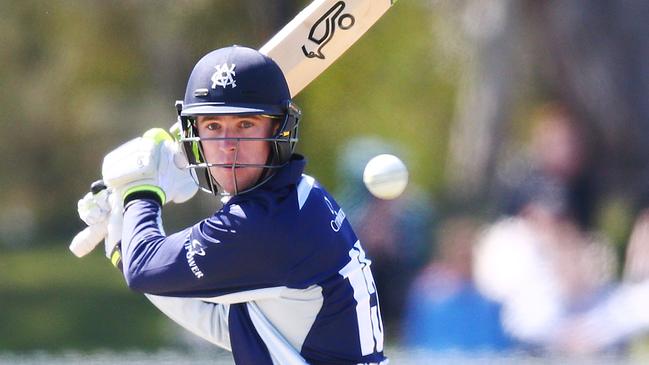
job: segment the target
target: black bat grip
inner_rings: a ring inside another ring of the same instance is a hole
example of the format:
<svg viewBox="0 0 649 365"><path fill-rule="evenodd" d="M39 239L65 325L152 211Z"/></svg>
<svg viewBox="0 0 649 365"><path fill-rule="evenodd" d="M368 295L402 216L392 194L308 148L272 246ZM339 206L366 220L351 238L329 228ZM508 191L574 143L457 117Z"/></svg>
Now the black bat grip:
<svg viewBox="0 0 649 365"><path fill-rule="evenodd" d="M103 190L107 189L107 187L104 183L103 180L97 180L91 184L90 190L93 194L97 194Z"/></svg>

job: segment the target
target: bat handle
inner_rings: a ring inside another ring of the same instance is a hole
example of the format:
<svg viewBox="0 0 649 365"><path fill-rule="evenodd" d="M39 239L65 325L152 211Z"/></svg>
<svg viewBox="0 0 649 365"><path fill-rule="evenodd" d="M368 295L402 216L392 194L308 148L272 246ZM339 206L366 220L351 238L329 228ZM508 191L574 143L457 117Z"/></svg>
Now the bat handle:
<svg viewBox="0 0 649 365"><path fill-rule="evenodd" d="M76 235L69 246L70 251L78 257L83 257L90 253L107 235L107 221L93 225L87 227ZM91 184L91 188L90 189L93 194L97 194L107 188L102 180L97 180Z"/></svg>
<svg viewBox="0 0 649 365"><path fill-rule="evenodd" d="M107 187L103 181L103 180L99 179L101 180L97 180L92 183L90 189L91 192L96 195L97 194L103 190L107 189Z"/></svg>
<svg viewBox="0 0 649 365"><path fill-rule="evenodd" d="M87 227L76 235L73 239L69 247L70 251L78 257L80 258L85 256L88 254L104 239L107 234L107 222L103 222L98 224Z"/></svg>

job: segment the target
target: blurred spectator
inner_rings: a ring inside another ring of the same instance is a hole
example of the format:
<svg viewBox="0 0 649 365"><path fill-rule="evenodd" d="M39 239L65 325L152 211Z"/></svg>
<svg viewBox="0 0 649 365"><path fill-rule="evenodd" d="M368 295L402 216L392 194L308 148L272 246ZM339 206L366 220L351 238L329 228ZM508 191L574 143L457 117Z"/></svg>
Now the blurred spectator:
<svg viewBox="0 0 649 365"><path fill-rule="evenodd" d="M645 210L638 215L630 237L626 255L623 282L611 292L609 296L595 307L590 310L575 317L566 323L560 336L557 341L557 345L563 350L570 353L585 354L607 351L629 344L635 339L649 333L649 276L649 211Z"/></svg>
<svg viewBox="0 0 649 365"><path fill-rule="evenodd" d="M508 215L517 215L534 195L539 195L538 190L552 190L557 200L553 203L562 205L555 208L561 210L564 215L584 230L592 227L596 201L595 180L593 174L590 145L585 128L569 109L560 103L555 102L542 105L532 115L532 137L529 150L524 152L523 156L506 168L500 179L504 188L501 198L504 213Z"/></svg>
<svg viewBox="0 0 649 365"><path fill-rule="evenodd" d="M378 154L389 153L399 156L407 163L406 155L399 147L375 137L363 137L350 140L339 157L338 167L342 190L338 192L339 200L349 219L356 228L356 232L366 251L368 258L372 260L372 270L380 295L381 314L388 333L399 327L407 289L416 273L427 260L430 246L428 233L433 222L433 206L430 198L416 187L411 180L404 193L394 200L383 200L373 197L367 190L362 181L364 167L371 158Z"/></svg>
<svg viewBox="0 0 649 365"><path fill-rule="evenodd" d="M533 348L548 350L554 347L558 335L567 320L576 314L584 312L600 301L615 275L616 269L615 255L609 243L602 237L594 234L588 229L592 223L591 211L593 206L592 183L587 175L588 165L584 135L566 108L554 104L541 108L531 143L532 170L511 189L512 194L508 202L510 216L500 220L487 230L476 249L476 277L481 291L503 304L503 326L512 336Z"/></svg>
<svg viewBox="0 0 649 365"><path fill-rule="evenodd" d="M600 300L615 274L615 257L610 245L578 229L574 223L558 215L541 202L531 202L520 216L506 218L491 226L478 245L476 252L476 277L480 290L491 298L503 303L503 326L512 336L534 348L547 348L552 345L565 320L578 313L588 309Z"/></svg>
<svg viewBox="0 0 649 365"><path fill-rule="evenodd" d="M472 249L477 237L478 227L476 222L466 218L457 218L448 221L442 226L439 242L439 251L435 258L420 273L412 286L409 293L403 333L404 344L408 347L437 352L442 351L500 351L510 349L514 342L504 333L500 319L500 305L482 295L474 285L472 269Z"/></svg>

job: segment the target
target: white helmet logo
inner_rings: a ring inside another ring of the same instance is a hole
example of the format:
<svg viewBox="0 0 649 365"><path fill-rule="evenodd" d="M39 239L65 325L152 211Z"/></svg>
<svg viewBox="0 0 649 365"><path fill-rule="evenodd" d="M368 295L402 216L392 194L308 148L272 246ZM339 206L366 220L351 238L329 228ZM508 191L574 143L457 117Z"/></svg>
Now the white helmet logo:
<svg viewBox="0 0 649 365"><path fill-rule="evenodd" d="M215 66L216 71L211 78L212 84L211 88L214 89L219 85L225 89L229 84L233 89L237 86L234 77L236 74L234 70L236 65L232 63L229 67L227 63Z"/></svg>

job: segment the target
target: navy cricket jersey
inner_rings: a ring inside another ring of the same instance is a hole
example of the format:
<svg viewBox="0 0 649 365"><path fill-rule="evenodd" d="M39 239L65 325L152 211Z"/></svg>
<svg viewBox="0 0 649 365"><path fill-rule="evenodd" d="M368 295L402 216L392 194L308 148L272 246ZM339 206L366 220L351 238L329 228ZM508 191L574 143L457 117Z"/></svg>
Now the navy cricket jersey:
<svg viewBox="0 0 649 365"><path fill-rule="evenodd" d="M236 364L371 364L388 363L383 354L383 329L376 289L370 269L370 264L343 211L334 200L312 177L303 174L305 162L301 156L295 154L292 161L262 186L245 194L234 196L212 216L180 232L165 237L161 222L161 206L153 200L141 199L131 201L125 207L122 243L122 260L125 278L132 289L143 293L166 314L191 331L232 351Z"/></svg>

